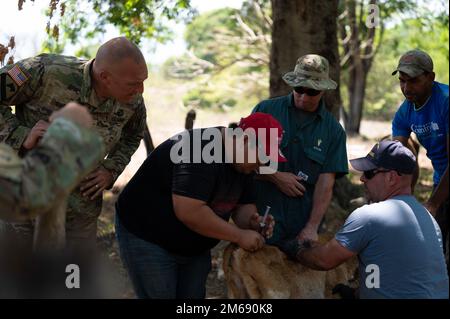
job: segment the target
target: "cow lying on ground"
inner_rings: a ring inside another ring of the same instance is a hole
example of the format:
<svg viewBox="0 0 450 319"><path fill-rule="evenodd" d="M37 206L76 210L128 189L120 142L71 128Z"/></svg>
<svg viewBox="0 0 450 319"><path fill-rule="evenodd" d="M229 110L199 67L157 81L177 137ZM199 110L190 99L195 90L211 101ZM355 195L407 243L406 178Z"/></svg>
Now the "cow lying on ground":
<svg viewBox="0 0 450 319"><path fill-rule="evenodd" d="M231 243L225 248L223 256L223 268L227 286L228 298L235 299L249 298L254 299L312 299L337 298L332 293L333 288L338 284L342 284L355 286L356 282L354 280L358 264L356 257L332 270L326 271L316 271L288 259L286 255L274 246L267 245L255 252L246 251Z"/></svg>

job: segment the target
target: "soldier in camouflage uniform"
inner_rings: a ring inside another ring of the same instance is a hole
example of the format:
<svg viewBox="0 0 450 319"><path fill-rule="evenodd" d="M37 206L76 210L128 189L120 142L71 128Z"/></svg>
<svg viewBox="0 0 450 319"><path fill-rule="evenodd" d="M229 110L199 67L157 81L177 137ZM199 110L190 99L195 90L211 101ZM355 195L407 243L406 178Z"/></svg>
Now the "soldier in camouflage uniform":
<svg viewBox="0 0 450 319"><path fill-rule="evenodd" d="M81 120L76 119L74 112L81 112L83 107L70 102L60 113L56 112L50 125L39 146L28 153L24 158L20 158L12 148L4 143L0 143L0 219L11 221L23 221L35 217L41 212L49 210L58 198L63 196L72 190L76 183L98 164L104 151L104 147L100 136L89 128L87 121L91 118L87 112ZM72 109L69 114L67 112L68 107Z"/></svg>
<svg viewBox="0 0 450 319"><path fill-rule="evenodd" d="M138 146L142 137L146 119L146 111L142 95L143 91L143 82L148 76L146 64L141 52L136 46L125 38L120 37L108 41L99 48L95 59L87 61L73 57L51 54L42 54L35 57L26 59L0 69L0 142L9 143L21 156L34 148L47 129L50 114L70 101L75 101L87 107L94 120L94 128L102 137L106 147L100 164L69 196L67 209L66 232L68 241L75 244L95 243L97 224L97 219L101 211L102 199L102 191L111 187L130 160ZM23 234L32 234L32 224L12 224L12 229ZM15 105L15 114L10 108Z"/></svg>
<svg viewBox="0 0 450 319"><path fill-rule="evenodd" d="M348 170L346 147L346 136L343 129L327 109L323 96L326 90L336 89L337 85L329 76L329 63L324 57L314 54L309 54L299 58L293 71L285 74L282 79L292 88L292 94L263 101L254 108L253 112L262 112L271 114L281 123L285 131L280 149L287 159L287 163L279 163L277 172L269 175L261 175L256 182L257 207L259 212L263 212L267 204L271 207L271 211L277 223L273 237L267 242L278 246L289 255L295 258L299 241L314 241L318 239L319 226L331 201L335 179L347 174Z"/></svg>
<svg viewBox="0 0 450 319"><path fill-rule="evenodd" d="M48 290L48 280L52 279L51 273L62 273L51 286L54 298L64 296L62 290L55 291L53 287L59 287L64 280L64 271L67 264L73 262L73 256L69 259L62 259L64 240L65 206L70 192L102 159L105 150L101 137L92 128L92 117L84 106L72 102L60 110L53 113L49 119L51 123L38 146L26 154L25 158L20 158L10 146L0 142L0 219L11 221L25 221L33 218L37 220L33 245L35 254L30 254L29 245L16 236L9 237L7 233L0 234L0 298L35 297L45 297L44 293Z"/></svg>

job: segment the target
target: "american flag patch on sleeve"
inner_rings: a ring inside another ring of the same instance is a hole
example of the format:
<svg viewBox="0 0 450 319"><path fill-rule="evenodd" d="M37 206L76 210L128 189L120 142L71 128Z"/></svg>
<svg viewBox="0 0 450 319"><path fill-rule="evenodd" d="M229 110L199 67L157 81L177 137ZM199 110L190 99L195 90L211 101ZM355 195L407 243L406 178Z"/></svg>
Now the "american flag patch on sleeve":
<svg viewBox="0 0 450 319"><path fill-rule="evenodd" d="M14 81L18 86L22 86L28 79L28 78L18 65L16 65L7 72Z"/></svg>

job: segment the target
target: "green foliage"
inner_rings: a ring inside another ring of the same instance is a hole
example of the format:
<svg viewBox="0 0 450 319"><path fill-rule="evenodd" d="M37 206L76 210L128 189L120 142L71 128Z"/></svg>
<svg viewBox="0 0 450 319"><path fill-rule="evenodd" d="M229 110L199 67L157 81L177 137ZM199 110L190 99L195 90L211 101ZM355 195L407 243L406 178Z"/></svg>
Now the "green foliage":
<svg viewBox="0 0 450 319"><path fill-rule="evenodd" d="M185 54L179 57L172 57L168 59L163 63L162 68L162 73L165 78L170 78L170 77L188 80L204 75L212 71L214 67L214 65L204 60L199 59L194 56L187 54Z"/></svg>
<svg viewBox="0 0 450 319"><path fill-rule="evenodd" d="M213 87L197 87L186 94L183 98L183 104L192 108L212 108L213 106L219 109L225 110L235 106L237 102L234 98L230 96L226 96L217 90Z"/></svg>
<svg viewBox="0 0 450 319"><path fill-rule="evenodd" d="M270 35L271 26L270 13L270 1L265 0L261 1L245 1L241 9L224 8L208 12L197 17L186 27L185 38L190 54L174 59L167 60L163 67L163 73L169 77L192 79L196 81L198 88L191 91L183 98L184 104L193 107L227 110L235 106L249 109L255 105L259 100L267 97L268 87L268 70L271 40Z"/></svg>
<svg viewBox="0 0 450 319"><path fill-rule="evenodd" d="M46 53L50 53L61 54L64 50L64 43L61 43L61 41L57 41L56 39L52 38L47 38L42 45L42 52Z"/></svg>
<svg viewBox="0 0 450 319"><path fill-rule="evenodd" d="M99 44L97 43L93 44L91 44L85 45L80 48L77 51L76 50L74 55L78 57L89 59L91 59L95 57L97 50L98 52Z"/></svg>
<svg viewBox="0 0 450 319"><path fill-rule="evenodd" d="M240 11L241 15L248 25L260 31L260 33L267 34L271 34L272 28L271 15L272 11L271 4L271 0L248 0L243 2Z"/></svg>
<svg viewBox="0 0 450 319"><path fill-rule="evenodd" d="M250 70L269 63L271 22L265 20L270 3L267 0L260 3L266 7L260 7L257 1L245 1L242 8L240 10L228 8L224 8L212 11L201 15L197 17L186 27L185 38L188 47L194 54L197 57L217 65L218 70L226 68L238 62L246 61Z"/></svg>
<svg viewBox="0 0 450 319"><path fill-rule="evenodd" d="M222 9L216 10L201 15L195 19L186 27L185 38L188 48L192 50L197 57L213 63L217 63L220 55L224 48L217 42L217 36L220 34L231 34L237 36L241 35L238 28L236 19L232 18L238 13L238 10L229 8Z"/></svg>
<svg viewBox="0 0 450 319"><path fill-rule="evenodd" d="M183 102L186 107L193 108L208 108L221 111L229 111L237 107L240 109L244 108L249 110L258 103L261 99L266 98L266 93L268 88L265 79L267 72L263 73L258 72L250 73L245 76L238 75L239 66L234 66L214 76L206 75L195 78L195 88L189 91L183 98Z"/></svg>
<svg viewBox="0 0 450 319"><path fill-rule="evenodd" d="M58 39L53 38L49 39L46 45L49 48L53 48L58 45L64 47L65 43L69 42L73 44L77 43L78 39L93 39L97 36L106 32L107 26L111 25L117 28L121 34L125 36L137 44L140 44L141 39L146 38L163 43L172 38L173 33L167 25L168 21L173 20L183 20L189 22L196 13L190 6L190 0L80 0L66 0L64 3L65 7L64 14L59 20L59 27L62 36ZM51 20L53 13L49 11L48 14ZM56 46L54 42L58 43Z"/></svg>

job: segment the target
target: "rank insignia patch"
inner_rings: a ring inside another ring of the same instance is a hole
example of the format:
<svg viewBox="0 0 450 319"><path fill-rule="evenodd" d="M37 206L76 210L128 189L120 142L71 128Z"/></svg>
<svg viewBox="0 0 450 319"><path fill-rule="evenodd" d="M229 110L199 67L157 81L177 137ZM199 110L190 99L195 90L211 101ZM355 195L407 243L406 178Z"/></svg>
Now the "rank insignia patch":
<svg viewBox="0 0 450 319"><path fill-rule="evenodd" d="M13 97L18 91L19 87L10 76L6 73L2 73L1 75L0 73L0 101L10 101Z"/></svg>

